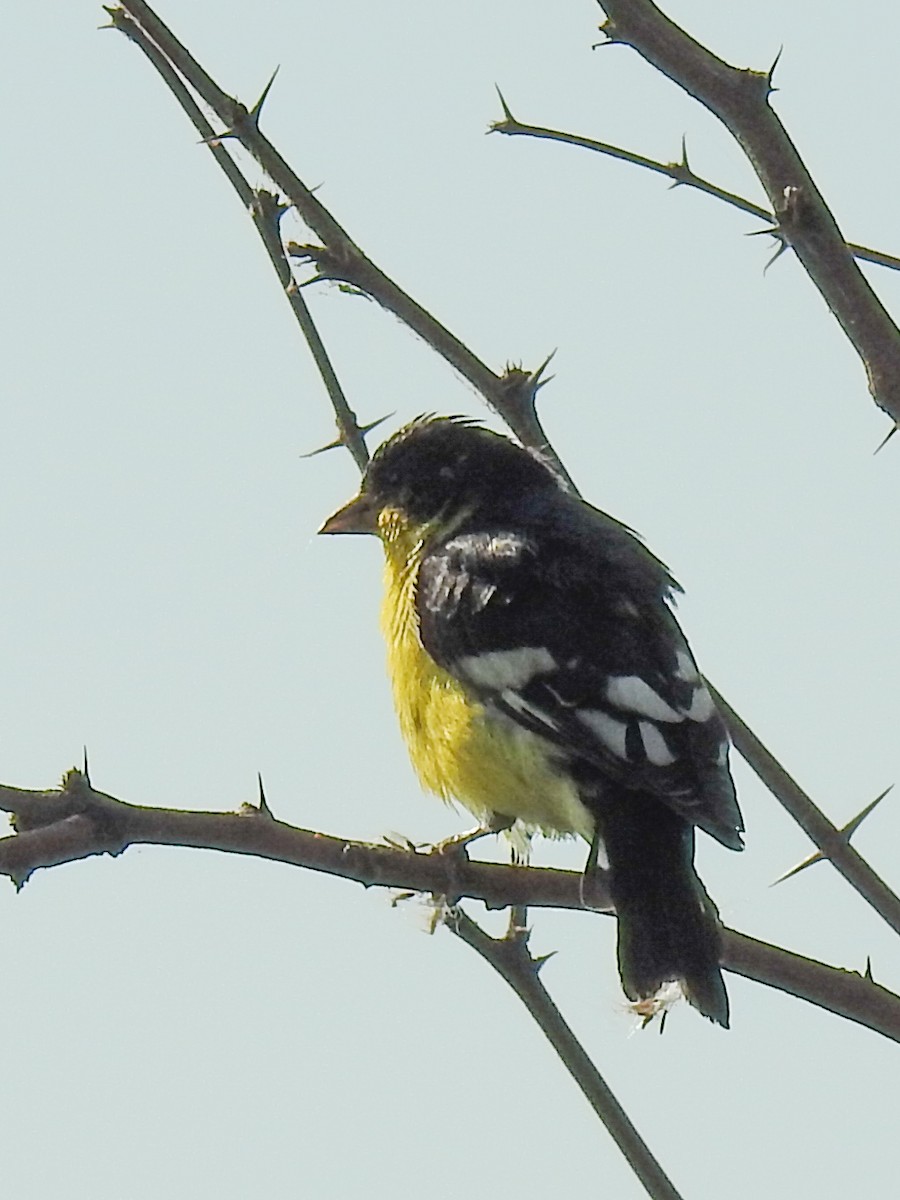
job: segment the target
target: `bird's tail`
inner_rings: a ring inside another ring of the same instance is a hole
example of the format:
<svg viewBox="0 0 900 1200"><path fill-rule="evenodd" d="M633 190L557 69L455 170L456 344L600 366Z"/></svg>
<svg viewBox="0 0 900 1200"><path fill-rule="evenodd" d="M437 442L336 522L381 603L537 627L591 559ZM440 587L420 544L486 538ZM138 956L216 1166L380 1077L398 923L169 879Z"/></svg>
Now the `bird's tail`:
<svg viewBox="0 0 900 1200"><path fill-rule="evenodd" d="M656 797L634 792L604 798L599 826L609 862L611 894L618 918L618 965L624 991L631 1001L652 998L667 981L679 981L688 1001L706 1017L728 1029L729 1003L719 964L721 939L718 912L694 869L694 828Z"/></svg>

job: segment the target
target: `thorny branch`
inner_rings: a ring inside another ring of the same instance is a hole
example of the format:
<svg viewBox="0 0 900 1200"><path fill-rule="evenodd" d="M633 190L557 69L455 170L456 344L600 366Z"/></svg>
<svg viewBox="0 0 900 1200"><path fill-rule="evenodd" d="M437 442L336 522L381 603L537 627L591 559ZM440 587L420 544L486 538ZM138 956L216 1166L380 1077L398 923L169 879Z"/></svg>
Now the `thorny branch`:
<svg viewBox="0 0 900 1200"><path fill-rule="evenodd" d="M818 848L820 852L895 932L900 933L900 899L850 844L850 836L878 802L869 803L848 829L840 830L834 826L727 702L707 680L707 685L725 721L733 743L760 779L780 801L785 809Z"/></svg>
<svg viewBox="0 0 900 1200"><path fill-rule="evenodd" d="M755 231L769 234L783 246L777 219L772 211L728 190L697 174L690 165L687 154L686 139L682 139L681 160L668 163L653 159L621 147L581 135L523 122L514 117L501 92L500 99L504 114L502 119L491 124L489 131L511 136L520 136L557 142L592 151L642 168L670 179L673 187L684 186L704 193L764 222L769 228ZM853 243L846 244L854 258L900 271L900 257Z"/></svg>
<svg viewBox="0 0 900 1200"><path fill-rule="evenodd" d="M734 68L676 26L651 0L601 0L608 19L600 29L609 42L628 45L710 111L726 126L749 160L766 193L776 219L778 234L790 245L863 362L872 399L898 424L900 420L900 332L858 267L834 217L779 118L771 107L772 72Z"/></svg>
<svg viewBox="0 0 900 1200"><path fill-rule="evenodd" d="M537 416L535 402L546 365L530 372L515 367L496 374L367 257L259 130L259 117L272 81L250 110L220 89L143 0L128 0L109 10L112 23L138 44L178 99L252 215L280 281L315 356L335 408L340 443L348 446L361 469L367 457L363 431L345 400L293 274L289 258L313 264L315 280L335 279L362 291L405 322L479 390L524 444L541 448L553 456ZM0 788L5 806L15 814L17 835L0 840L0 869L21 885L35 869L103 852L116 854L137 842L205 847L272 858L374 884L457 898L479 898L489 905L583 906L585 885L578 875L463 862L455 858L359 844L289 827L274 820L265 805L233 815L137 808L94 791L85 776L73 772L60 792L34 793ZM771 201L775 236L793 248L864 362L873 398L897 421L900 417L900 337L860 273L831 214L770 105L771 73L736 70L696 43L647 0L606 0L606 37L629 44L724 121L747 154ZM723 966L798 995L900 1041L900 1000L868 978L837 970L726 930ZM531 965L514 980L498 959L494 964L514 985L552 1041L553 1019L528 987L540 989L537 970L522 938L499 941L501 958L519 950ZM237 140L263 168L280 195L251 190L224 143ZM279 220L293 206L320 244L283 246ZM639 1162L631 1162L653 1196L677 1196L657 1164ZM494 952L481 931L462 914L455 930L489 959ZM778 770L767 781L790 812L797 799ZM609 1126L616 1123L614 1097L600 1100L595 1079L592 1103ZM840 865L841 854L831 829L818 829L820 849ZM715 190L690 172L685 155L676 181ZM217 132L207 123L190 90L212 109L223 128ZM817 823L808 819L812 801L797 819L816 838ZM590 902L609 904L598 889ZM569 1068L578 1080L578 1064L569 1056ZM747 730L731 712L733 729ZM551 136L553 131L530 131L536 136ZM627 154L595 144L606 153Z"/></svg>
<svg viewBox="0 0 900 1200"><path fill-rule="evenodd" d="M313 254L309 246L302 251L315 259L321 278L341 279L354 285L401 318L479 389L524 444L543 448L566 473L536 418L535 398L545 379L546 362L530 373L512 367L498 377L368 259L318 198L306 187L259 130L259 115L269 87L251 111L220 89L143 0L124 0L122 7L109 10L114 27L120 28L142 49L170 87L175 83L177 96L213 151L233 165L222 144L237 139L257 160L323 243ZM779 765L738 716L722 701L738 746L785 809L795 817L820 850L857 886L860 865L874 875L854 850L846 855L836 843L828 820L800 819L796 803L797 788L783 768L762 773L758 765L763 757ZM750 72L740 72L716 59L670 23L678 45L667 53L677 64L712 61L729 85L715 83L726 92L732 108L744 96L745 76L754 76L749 95L752 102L764 79L763 106L786 141L787 136L767 106L769 79ZM335 405L340 435L338 440L353 448L358 465L365 455L364 432L349 409ZM900 901L880 879L877 886L862 894L881 898L877 910L896 929L894 915L900 912ZM182 76L215 111L227 130L215 137L181 80ZM273 244L279 237L271 222L263 228L265 245L284 285L286 265ZM653 53L663 61L658 30L651 39L643 22L627 23L628 36L654 47ZM263 199L250 208L258 222L276 203L267 193L258 193ZM604 27L613 40L627 40L621 23ZM656 21L667 22L655 7L642 0L635 7L657 14ZM300 302L298 289L292 280L287 287L288 296ZM223 163L229 178L246 202L233 171ZM736 728L748 735L735 735Z"/></svg>
<svg viewBox="0 0 900 1200"><path fill-rule="evenodd" d="M355 414L350 407L293 273L280 233L280 221L286 210L270 192L252 189L236 162L223 145L181 77L161 50L123 10L117 7L105 9L110 17L110 26L122 32L140 48L157 71L209 149L251 217L297 322L306 340L332 404L338 431L337 444L346 446L360 470L364 470L368 457L364 436L368 428L360 428Z"/></svg>
<svg viewBox="0 0 900 1200"><path fill-rule="evenodd" d="M259 118L268 87L252 110L226 94L202 68L144 0L123 0L122 5L109 9L112 24L128 34L137 45L154 44L181 77L213 111L224 127L217 137L219 141L235 139L249 152L321 243L317 245L288 244L287 253L315 266L314 280L331 280L345 283L367 295L406 324L473 385L525 444L540 448L554 459L554 464L564 479L569 477L548 443L536 411L535 398L543 382L542 367L530 372L511 365L501 374L496 373L370 260L259 129Z"/></svg>
<svg viewBox="0 0 900 1200"><path fill-rule="evenodd" d="M133 805L93 789L84 774L72 770L58 789L35 791L0 785L0 809L12 813L16 834L0 839L0 872L21 887L36 870L103 854L119 855L131 845L168 845L255 856L345 878L362 884L438 896L451 905L464 898L480 901L491 909L519 906L612 911L602 873L588 881L574 871L483 863L445 854L364 843L297 828L274 819L267 806L246 806L238 813L216 813ZM725 930L722 963L726 969L789 993L867 1027L900 1042L900 998L862 975L811 960L732 930Z"/></svg>
<svg viewBox="0 0 900 1200"><path fill-rule="evenodd" d="M512 923L509 932L502 938L491 937L458 908L447 911L445 922L455 935L475 949L510 986L535 1020L567 1068L649 1195L660 1200L681 1200L680 1195L565 1020L542 983L540 970L545 960L533 958L528 948L529 931Z"/></svg>

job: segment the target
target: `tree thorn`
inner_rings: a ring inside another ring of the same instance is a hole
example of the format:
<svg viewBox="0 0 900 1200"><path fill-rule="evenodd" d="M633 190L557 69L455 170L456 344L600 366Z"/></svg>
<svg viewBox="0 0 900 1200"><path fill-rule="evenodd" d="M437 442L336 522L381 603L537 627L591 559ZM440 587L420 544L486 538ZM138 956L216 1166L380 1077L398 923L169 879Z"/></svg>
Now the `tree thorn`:
<svg viewBox="0 0 900 1200"><path fill-rule="evenodd" d="M892 789L894 785L891 785L867 805L853 818L841 828L840 833L842 840L849 845L851 838L863 821L888 794Z"/></svg>
<svg viewBox="0 0 900 1200"><path fill-rule="evenodd" d="M300 458L307 459L328 451L346 446L347 442L343 432L339 432L338 437L329 443L312 451L300 454ZM358 427L358 432L364 437L375 428L394 415L393 411L365 425Z"/></svg>
<svg viewBox="0 0 900 1200"><path fill-rule="evenodd" d="M765 274L777 259L789 248L789 244L780 226L776 225L772 225L761 229L750 231L744 235L748 237L763 236L771 236L779 242L779 246L770 260L766 263L763 273Z"/></svg>
<svg viewBox="0 0 900 1200"><path fill-rule="evenodd" d="M894 424L894 425L885 437L879 444L874 452L876 455L898 431L898 425Z"/></svg>
<svg viewBox="0 0 900 1200"><path fill-rule="evenodd" d="M540 956L534 957L532 960L534 972L536 975L540 973L545 964L559 952L555 950Z"/></svg>
<svg viewBox="0 0 900 1200"><path fill-rule="evenodd" d="M782 55L785 46L782 44L773 61L766 75L769 94L778 90L773 84L774 74Z"/></svg>
<svg viewBox="0 0 900 1200"><path fill-rule="evenodd" d="M515 124L517 123L506 101L502 92L497 84L494 84L502 108L504 117L504 122ZM496 122L492 127L491 131L495 130L502 122Z"/></svg>
<svg viewBox="0 0 900 1200"><path fill-rule="evenodd" d="M866 960L866 965L864 974L864 978L870 982L875 983L872 972L871 961L871 957L867 955Z"/></svg>
<svg viewBox="0 0 900 1200"><path fill-rule="evenodd" d="M692 178L694 174L691 168L688 157L686 142L686 135L683 133L681 141L681 157L679 161L668 164L668 168L672 173L674 177L669 189L670 190L682 185Z"/></svg>
<svg viewBox="0 0 900 1200"><path fill-rule="evenodd" d="M206 138L200 139L197 144L209 146L211 148L216 148L225 140L237 138L239 135L236 130L232 128L228 128L220 133L214 134Z"/></svg>
<svg viewBox="0 0 900 1200"><path fill-rule="evenodd" d="M530 379L534 393L535 393L551 381L556 376L552 376L543 377L545 371L557 352L557 348L554 348L545 359L531 375Z"/></svg>
<svg viewBox="0 0 900 1200"><path fill-rule="evenodd" d="M82 773L87 783L88 787L91 787L91 783L89 771L88 751L85 744L83 747L83 762Z"/></svg>
<svg viewBox="0 0 900 1200"><path fill-rule="evenodd" d="M886 796L892 789L893 784L881 793L841 828L836 831L837 838L844 846L849 846L851 838L863 821ZM830 858L826 851L818 850L812 854L778 878L769 886L773 887L817 862Z"/></svg>
<svg viewBox="0 0 900 1200"><path fill-rule="evenodd" d="M248 119L255 130L258 130L260 117L263 106L274 83L276 77L280 68L280 63L274 70L270 78L256 102L248 114Z"/></svg>
<svg viewBox="0 0 900 1200"><path fill-rule="evenodd" d="M813 853L772 882L769 887L773 887L820 861L824 861L827 857L820 849Z"/></svg>
<svg viewBox="0 0 900 1200"><path fill-rule="evenodd" d="M780 239L779 244L775 252L765 266L763 272L764 276L768 271L769 269L788 248L788 243L782 236Z"/></svg>
<svg viewBox="0 0 900 1200"><path fill-rule="evenodd" d="M258 771L258 810L260 814L270 819L274 819L266 798L262 776Z"/></svg>

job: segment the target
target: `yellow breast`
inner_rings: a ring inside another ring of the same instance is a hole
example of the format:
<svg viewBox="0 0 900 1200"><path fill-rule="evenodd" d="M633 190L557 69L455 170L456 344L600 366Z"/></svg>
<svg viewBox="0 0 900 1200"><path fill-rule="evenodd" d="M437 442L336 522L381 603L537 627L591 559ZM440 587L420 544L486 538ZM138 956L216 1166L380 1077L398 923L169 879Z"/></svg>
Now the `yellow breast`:
<svg viewBox="0 0 900 1200"><path fill-rule="evenodd" d="M550 836L578 834L590 840L595 825L550 743L507 719L487 712L455 679L435 663L422 647L415 605L415 590L423 543L404 531L389 513L382 515L381 532L387 558L382 620L395 705L413 766L423 786L447 801L458 800L481 822L496 814L520 820L529 830L538 830Z"/></svg>

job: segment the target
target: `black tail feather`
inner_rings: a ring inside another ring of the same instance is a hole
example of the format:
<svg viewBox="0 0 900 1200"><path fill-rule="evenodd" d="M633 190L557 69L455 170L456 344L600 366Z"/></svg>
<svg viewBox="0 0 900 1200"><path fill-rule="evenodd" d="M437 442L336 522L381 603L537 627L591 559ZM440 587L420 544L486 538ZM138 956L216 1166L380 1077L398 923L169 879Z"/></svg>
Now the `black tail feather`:
<svg viewBox="0 0 900 1200"><path fill-rule="evenodd" d="M721 941L718 913L694 869L694 828L656 797L634 791L616 796L605 795L597 807L600 834L603 839L610 868L610 889L618 917L618 960L623 989L630 1000L652 999L666 982L679 980L688 1001L710 1020L729 1028L729 1003L719 964Z"/></svg>

